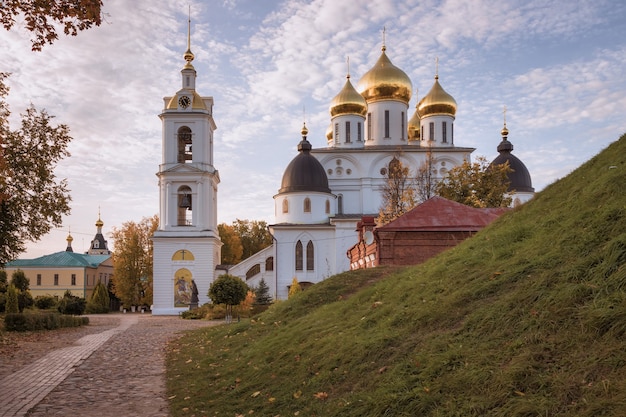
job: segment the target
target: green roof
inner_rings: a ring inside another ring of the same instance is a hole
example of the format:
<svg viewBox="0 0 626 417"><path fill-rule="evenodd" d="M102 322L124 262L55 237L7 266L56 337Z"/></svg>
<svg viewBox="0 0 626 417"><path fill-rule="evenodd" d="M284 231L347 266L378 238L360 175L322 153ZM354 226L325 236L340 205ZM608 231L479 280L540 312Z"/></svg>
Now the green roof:
<svg viewBox="0 0 626 417"><path fill-rule="evenodd" d="M8 267L91 267L95 268L105 261L110 258L111 255L95 255L83 254L72 252L63 251L33 259L20 259L9 262L5 265Z"/></svg>

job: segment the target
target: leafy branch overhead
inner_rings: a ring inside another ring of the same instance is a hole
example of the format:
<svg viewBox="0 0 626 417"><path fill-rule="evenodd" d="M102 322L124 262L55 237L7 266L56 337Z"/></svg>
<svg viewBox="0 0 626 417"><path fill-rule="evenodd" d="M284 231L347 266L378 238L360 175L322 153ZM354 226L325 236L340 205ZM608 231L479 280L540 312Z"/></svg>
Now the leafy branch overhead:
<svg viewBox="0 0 626 417"><path fill-rule="evenodd" d="M78 32L102 24L102 8L103 4L101 0L55 0L51 1L31 0L3 0L0 6L0 22L6 30L10 30L16 25L18 16L23 16L25 28L33 34L31 41L33 51L40 51L46 43L51 44L58 39L57 27L60 23L65 35L77 36Z"/></svg>

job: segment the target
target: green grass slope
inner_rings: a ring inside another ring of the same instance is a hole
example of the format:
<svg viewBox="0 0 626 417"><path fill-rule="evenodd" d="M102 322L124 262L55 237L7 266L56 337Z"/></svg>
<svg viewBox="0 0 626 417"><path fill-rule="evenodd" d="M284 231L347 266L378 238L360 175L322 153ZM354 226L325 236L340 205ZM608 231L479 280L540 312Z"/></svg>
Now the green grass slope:
<svg viewBox="0 0 626 417"><path fill-rule="evenodd" d="M339 274L285 302L278 303L255 320L196 331L169 346L167 380L172 416L185 416L513 416L626 416L626 135L565 178L549 186L532 201L506 215L468 241L420 266L404 268L383 268Z"/></svg>

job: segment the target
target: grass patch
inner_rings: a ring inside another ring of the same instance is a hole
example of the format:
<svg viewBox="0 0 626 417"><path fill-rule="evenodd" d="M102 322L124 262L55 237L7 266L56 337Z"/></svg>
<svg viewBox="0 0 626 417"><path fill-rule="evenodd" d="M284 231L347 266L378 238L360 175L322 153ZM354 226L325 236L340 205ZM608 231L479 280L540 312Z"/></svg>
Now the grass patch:
<svg viewBox="0 0 626 417"><path fill-rule="evenodd" d="M529 203L505 215L472 238L424 264L412 267L373 269L336 275L287 301L277 303L261 315L240 323L197 330L169 345L167 383L172 416L300 415L335 416L626 416L626 292L626 137L622 138L567 177L546 188Z"/></svg>

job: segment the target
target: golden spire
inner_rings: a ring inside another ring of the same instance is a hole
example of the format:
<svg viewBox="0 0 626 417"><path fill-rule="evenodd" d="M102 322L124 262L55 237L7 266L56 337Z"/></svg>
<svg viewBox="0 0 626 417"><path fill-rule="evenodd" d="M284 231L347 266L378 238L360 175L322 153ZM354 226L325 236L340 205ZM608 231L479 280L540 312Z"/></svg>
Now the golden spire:
<svg viewBox="0 0 626 417"><path fill-rule="evenodd" d="M188 24L187 45L187 49L183 56L184 58L187 62L185 66L185 68L193 68L192 64L190 63L194 60L194 55L191 51L190 46L190 27L191 23L190 14L190 7L189 5Z"/></svg>
<svg viewBox="0 0 626 417"><path fill-rule="evenodd" d="M438 79L438 71L439 61L438 57L436 57L435 62L436 64L435 79Z"/></svg>
<svg viewBox="0 0 626 417"><path fill-rule="evenodd" d="M382 50L383 52L386 51L386 28L384 25L382 32Z"/></svg>
<svg viewBox="0 0 626 417"><path fill-rule="evenodd" d="M502 131L501 129L501 134L504 140L505 139L506 139L509 133L508 129L506 125L506 110L507 112L506 104L503 108L503 113L504 125Z"/></svg>

